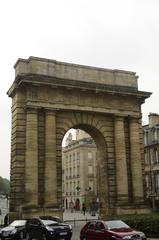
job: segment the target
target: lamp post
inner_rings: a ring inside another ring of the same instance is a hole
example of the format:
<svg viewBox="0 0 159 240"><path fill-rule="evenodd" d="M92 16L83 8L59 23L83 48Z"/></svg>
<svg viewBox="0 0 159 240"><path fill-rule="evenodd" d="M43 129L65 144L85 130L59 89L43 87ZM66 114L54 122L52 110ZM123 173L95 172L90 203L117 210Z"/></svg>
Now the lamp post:
<svg viewBox="0 0 159 240"><path fill-rule="evenodd" d="M90 207L90 193L92 189L91 187L87 187L89 188L85 188L85 196L84 194L85 198L85 204L87 208Z"/></svg>
<svg viewBox="0 0 159 240"><path fill-rule="evenodd" d="M76 210L80 210L80 202L78 198L77 200L76 198L76 205L75 203ZM78 194L77 195L79 196L80 187L78 185L76 188ZM78 200L78 203L77 201Z"/></svg>

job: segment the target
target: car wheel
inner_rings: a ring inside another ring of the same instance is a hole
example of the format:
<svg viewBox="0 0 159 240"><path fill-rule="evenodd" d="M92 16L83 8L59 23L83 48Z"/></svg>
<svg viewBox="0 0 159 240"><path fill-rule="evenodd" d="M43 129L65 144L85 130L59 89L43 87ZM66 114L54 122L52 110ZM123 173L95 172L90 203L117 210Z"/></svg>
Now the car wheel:
<svg viewBox="0 0 159 240"><path fill-rule="evenodd" d="M26 240L32 240L30 237L29 233L26 233Z"/></svg>
<svg viewBox="0 0 159 240"><path fill-rule="evenodd" d="M47 240L46 234L42 234L42 240Z"/></svg>
<svg viewBox="0 0 159 240"><path fill-rule="evenodd" d="M87 240L87 238L88 237L84 236L83 235L82 240Z"/></svg>
<svg viewBox="0 0 159 240"><path fill-rule="evenodd" d="M23 240L24 238L24 233L22 232L20 232L20 240Z"/></svg>

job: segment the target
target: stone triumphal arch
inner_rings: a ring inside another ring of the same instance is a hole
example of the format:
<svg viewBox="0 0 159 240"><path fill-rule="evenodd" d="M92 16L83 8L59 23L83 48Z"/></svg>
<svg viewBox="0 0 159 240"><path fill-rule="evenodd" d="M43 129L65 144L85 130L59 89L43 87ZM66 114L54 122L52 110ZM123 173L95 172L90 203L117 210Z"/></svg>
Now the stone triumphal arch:
<svg viewBox="0 0 159 240"><path fill-rule="evenodd" d="M93 138L96 144L99 169L99 190L100 212L101 216L113 214L121 214L139 212L147 212L148 210L144 202L143 163L143 141L141 121L141 105L145 99L149 97L150 93L138 90L136 73L127 71L114 70L70 64L42 58L31 57L28 59L19 59L15 65L15 80L7 93L12 99L12 127L11 150L11 182L10 205L10 217L28 217L32 215L62 215L62 141L65 134L70 128L81 129L90 134Z"/></svg>

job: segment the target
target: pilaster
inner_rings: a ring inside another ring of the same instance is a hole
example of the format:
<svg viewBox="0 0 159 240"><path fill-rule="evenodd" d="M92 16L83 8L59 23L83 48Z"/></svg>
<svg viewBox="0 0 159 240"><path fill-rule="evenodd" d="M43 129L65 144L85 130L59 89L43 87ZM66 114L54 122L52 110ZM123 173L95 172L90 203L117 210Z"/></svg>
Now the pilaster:
<svg viewBox="0 0 159 240"><path fill-rule="evenodd" d="M127 171L126 152L125 140L124 125L124 118L119 116L115 116L115 147L116 165L116 170L117 188L117 199L118 203L121 203L128 202L128 180Z"/></svg>
<svg viewBox="0 0 159 240"><path fill-rule="evenodd" d="M47 109L45 109L45 194L44 198L45 206L50 207L57 207L57 172L56 153L56 119L55 112L51 110Z"/></svg>
<svg viewBox="0 0 159 240"><path fill-rule="evenodd" d="M133 196L134 202L138 203L143 201L143 183L142 174L141 155L140 145L139 128L139 118L130 117L129 122L129 126L130 144L130 154L131 164L132 180Z"/></svg>
<svg viewBox="0 0 159 240"><path fill-rule="evenodd" d="M38 140L37 117L37 109L35 108L27 108L26 111L26 147L25 166L25 201L27 205L31 205L36 206L38 205Z"/></svg>

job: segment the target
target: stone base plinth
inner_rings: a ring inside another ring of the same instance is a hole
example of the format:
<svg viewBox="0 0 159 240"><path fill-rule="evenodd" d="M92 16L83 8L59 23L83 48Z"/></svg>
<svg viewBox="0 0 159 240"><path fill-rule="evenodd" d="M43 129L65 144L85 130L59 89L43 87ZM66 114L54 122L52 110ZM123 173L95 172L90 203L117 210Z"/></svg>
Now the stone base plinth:
<svg viewBox="0 0 159 240"><path fill-rule="evenodd" d="M63 218L63 209L59 208L43 207L35 207L25 206L20 209L20 211L14 212L10 212L9 214L10 218L10 222L14 221L12 220L21 219L26 219L34 217L45 216L57 216L61 218L62 220Z"/></svg>
<svg viewBox="0 0 159 240"><path fill-rule="evenodd" d="M147 214L151 213L151 209L149 208L145 205L135 205L137 206L125 205L126 206L120 205L122 206L117 206L113 208L105 209L104 208L99 210L99 219L103 219L104 220L113 216L124 215L143 214Z"/></svg>

